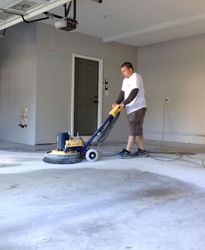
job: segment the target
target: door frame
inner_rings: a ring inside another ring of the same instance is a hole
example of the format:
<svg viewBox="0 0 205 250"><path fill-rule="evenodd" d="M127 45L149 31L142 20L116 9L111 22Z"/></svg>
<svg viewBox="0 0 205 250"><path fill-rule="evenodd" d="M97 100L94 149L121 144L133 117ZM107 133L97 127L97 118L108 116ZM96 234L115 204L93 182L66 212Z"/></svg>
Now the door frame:
<svg viewBox="0 0 205 250"><path fill-rule="evenodd" d="M70 132L73 137L74 133L74 109L75 85L75 59L76 57L90 60L97 61L98 63L98 73L99 71L98 78L98 102L97 121L97 127L99 127L101 125L102 121L102 100L103 76L103 59L87 56L86 56L79 54L72 54L72 72L71 91L71 115L70 120L71 118L70 130L71 130Z"/></svg>

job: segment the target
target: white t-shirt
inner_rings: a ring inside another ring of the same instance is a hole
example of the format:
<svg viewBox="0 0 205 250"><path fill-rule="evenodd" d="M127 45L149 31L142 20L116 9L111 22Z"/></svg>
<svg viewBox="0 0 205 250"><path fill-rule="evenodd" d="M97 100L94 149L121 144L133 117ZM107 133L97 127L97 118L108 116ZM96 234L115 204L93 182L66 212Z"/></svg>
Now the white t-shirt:
<svg viewBox="0 0 205 250"><path fill-rule="evenodd" d="M144 92L143 80L141 76L137 73L133 73L129 78L124 78L124 79L122 83L122 89L120 90L124 91L124 99L126 99L129 95L132 90L137 88L138 90L137 96L134 98L132 102L131 102L125 106L127 113L128 114L134 111L138 110L142 108L147 107L146 102L144 95L145 90Z"/></svg>

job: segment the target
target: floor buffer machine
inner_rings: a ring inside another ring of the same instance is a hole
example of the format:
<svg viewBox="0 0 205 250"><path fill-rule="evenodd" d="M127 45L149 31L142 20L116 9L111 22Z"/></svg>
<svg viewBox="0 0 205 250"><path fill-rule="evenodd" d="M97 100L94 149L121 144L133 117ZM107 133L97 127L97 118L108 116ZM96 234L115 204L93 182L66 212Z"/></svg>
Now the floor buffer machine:
<svg viewBox="0 0 205 250"><path fill-rule="evenodd" d="M46 153L43 159L43 161L47 163L60 164L71 164L79 162L84 158L85 158L89 161L94 161L98 160L99 156L99 152L95 149L94 150L93 146L101 143L104 142L117 120L123 107L121 106L123 105L116 105L109 113L109 115L105 121L102 124L85 143L81 137L78 136L74 137L74 138L67 134L67 135L63 137L63 147L58 147L58 149L50 151ZM61 145L62 143L62 137L61 139Z"/></svg>

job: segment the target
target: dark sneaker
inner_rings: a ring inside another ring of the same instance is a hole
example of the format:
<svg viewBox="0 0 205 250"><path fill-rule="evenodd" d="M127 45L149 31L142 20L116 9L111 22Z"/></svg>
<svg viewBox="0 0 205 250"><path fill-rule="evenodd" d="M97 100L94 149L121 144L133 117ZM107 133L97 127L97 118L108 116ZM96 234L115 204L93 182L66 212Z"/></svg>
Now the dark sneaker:
<svg viewBox="0 0 205 250"><path fill-rule="evenodd" d="M148 152L144 150L138 149L138 151L132 154L132 157L149 157L149 153Z"/></svg>
<svg viewBox="0 0 205 250"><path fill-rule="evenodd" d="M131 158L131 154L130 151L129 151L125 149L124 149L119 153L117 154L119 157L124 159Z"/></svg>

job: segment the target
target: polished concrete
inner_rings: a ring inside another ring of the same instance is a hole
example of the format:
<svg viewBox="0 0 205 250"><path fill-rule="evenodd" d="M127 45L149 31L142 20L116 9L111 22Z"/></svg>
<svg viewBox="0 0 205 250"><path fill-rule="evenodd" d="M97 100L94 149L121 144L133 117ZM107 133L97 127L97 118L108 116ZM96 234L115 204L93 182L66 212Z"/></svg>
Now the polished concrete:
<svg viewBox="0 0 205 250"><path fill-rule="evenodd" d="M147 158L118 159L115 154L123 147L123 143L108 143L98 148L102 157L96 162L89 162L85 160L79 163L70 165L55 165L42 162L44 151L56 145L48 145L30 146L0 142L0 250L114 250L132 249L137 250L205 250L205 169L204 165L205 151L203 145L199 145L168 143L160 143L153 141L148 141L145 146L151 153L151 157Z"/></svg>

